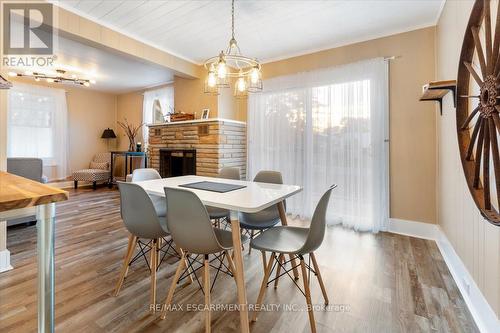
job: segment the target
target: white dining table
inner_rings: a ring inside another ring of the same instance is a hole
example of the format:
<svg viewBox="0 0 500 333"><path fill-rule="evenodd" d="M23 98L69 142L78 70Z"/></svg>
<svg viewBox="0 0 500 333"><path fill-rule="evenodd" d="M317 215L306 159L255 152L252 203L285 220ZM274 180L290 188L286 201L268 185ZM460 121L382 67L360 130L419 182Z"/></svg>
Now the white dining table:
<svg viewBox="0 0 500 333"><path fill-rule="evenodd" d="M182 176L137 182L149 195L165 196L164 187L176 187L191 183L206 181L239 185L246 186L243 188L223 193L182 187L195 193L206 206L210 206L248 213L253 213L258 212L273 205L277 205L281 221L283 225L287 225L286 215L283 203L283 200L301 191L301 186L264 183L198 176ZM238 301L240 308L240 323L242 332L249 332L248 302L247 302L242 255L241 251L234 251L235 275L237 286ZM240 227L239 221L235 219L231 219L231 225L232 237L234 249L241 249ZM295 278L298 278L298 272L295 267L294 274ZM297 266L292 260L293 267Z"/></svg>

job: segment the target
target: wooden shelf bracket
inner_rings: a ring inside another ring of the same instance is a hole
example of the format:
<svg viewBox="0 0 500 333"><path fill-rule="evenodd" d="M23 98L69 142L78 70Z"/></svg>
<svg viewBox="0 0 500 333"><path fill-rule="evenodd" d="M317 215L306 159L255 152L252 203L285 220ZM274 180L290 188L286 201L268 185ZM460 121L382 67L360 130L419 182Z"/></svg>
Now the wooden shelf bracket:
<svg viewBox="0 0 500 333"><path fill-rule="evenodd" d="M457 104L456 95L456 80L450 80L446 81L437 81L431 82L427 84L422 87L423 93L419 101L438 101L440 106L440 113L442 116L442 100L447 93L452 92L453 98L454 107L456 108L456 102Z"/></svg>

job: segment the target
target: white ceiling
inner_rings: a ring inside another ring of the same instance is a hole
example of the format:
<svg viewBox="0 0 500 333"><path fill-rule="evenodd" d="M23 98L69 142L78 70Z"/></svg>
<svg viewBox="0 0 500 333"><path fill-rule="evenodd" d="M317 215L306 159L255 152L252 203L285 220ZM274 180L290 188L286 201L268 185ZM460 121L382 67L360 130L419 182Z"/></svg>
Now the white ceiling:
<svg viewBox="0 0 500 333"><path fill-rule="evenodd" d="M309 1L290 0L276 1L239 0L235 2L236 37L244 55L267 61L371 39L428 26L435 25L445 0L371 0L357 1L353 0ZM227 0L178 1L138 0L59 0L59 5L67 9L161 49L191 61L199 63L225 49L230 38L231 14L231 3Z"/></svg>
<svg viewBox="0 0 500 333"><path fill-rule="evenodd" d="M55 65L52 69L42 68L24 67L7 68L11 70L22 73L25 70L36 71L49 74L55 74L55 69L62 69L67 71L66 76L76 75L78 77L84 79L92 79L97 82L89 87L82 87L82 89L96 89L102 91L117 93L127 92L164 84L173 80L173 72L161 66L140 61L130 57L95 48L63 37L59 37L56 53L57 57Z"/></svg>

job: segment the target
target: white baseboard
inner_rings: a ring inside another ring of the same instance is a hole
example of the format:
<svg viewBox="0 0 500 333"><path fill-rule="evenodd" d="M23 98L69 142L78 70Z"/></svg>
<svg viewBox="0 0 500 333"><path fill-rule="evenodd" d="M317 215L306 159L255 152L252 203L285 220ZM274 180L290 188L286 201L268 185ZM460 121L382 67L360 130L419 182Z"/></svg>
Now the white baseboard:
<svg viewBox="0 0 500 333"><path fill-rule="evenodd" d="M48 183L47 185L58 188L63 189L71 188L74 187L74 182L72 181L58 181L60 182L56 182Z"/></svg>
<svg viewBox="0 0 500 333"><path fill-rule="evenodd" d="M481 333L493 333L500 332L500 322L492 308L490 306L460 258L447 238L438 225L390 218L388 231L394 233L421 238L428 239L436 241L439 249L461 293L463 298Z"/></svg>
<svg viewBox="0 0 500 333"><path fill-rule="evenodd" d="M388 232L416 237L426 239L435 240L439 239L441 232L438 226L434 224L425 223L406 220L390 218Z"/></svg>
<svg viewBox="0 0 500 333"><path fill-rule="evenodd" d="M13 269L13 268L10 264L10 254L9 250L5 249L6 250L0 251L0 273Z"/></svg>

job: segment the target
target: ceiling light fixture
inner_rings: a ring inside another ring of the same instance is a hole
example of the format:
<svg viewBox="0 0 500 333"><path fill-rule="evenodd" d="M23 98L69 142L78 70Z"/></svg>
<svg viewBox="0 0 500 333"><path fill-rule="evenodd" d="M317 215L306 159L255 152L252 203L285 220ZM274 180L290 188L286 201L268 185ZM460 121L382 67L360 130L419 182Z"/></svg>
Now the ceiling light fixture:
<svg viewBox="0 0 500 333"><path fill-rule="evenodd" d="M9 72L8 75L12 77L18 76L19 77L27 77L32 78L37 82L43 79L47 81L45 82L52 83L71 83L87 87L91 84L95 84L96 82L95 80L81 79L74 74L69 77L65 75L66 71L61 69L57 69L55 75L51 75L37 72L27 71L23 73Z"/></svg>
<svg viewBox="0 0 500 333"><path fill-rule="evenodd" d="M204 93L218 95L219 93L219 88L229 88L230 78L236 78L236 82L234 91L234 95L238 98L244 98L250 93L262 91L263 86L262 81L261 65L257 59L248 57L242 55L239 47L235 38L234 11L234 0L232 0L232 37L225 52L221 51L219 55L210 58L205 61L204 66L207 70L207 77L205 81L205 86Z"/></svg>

